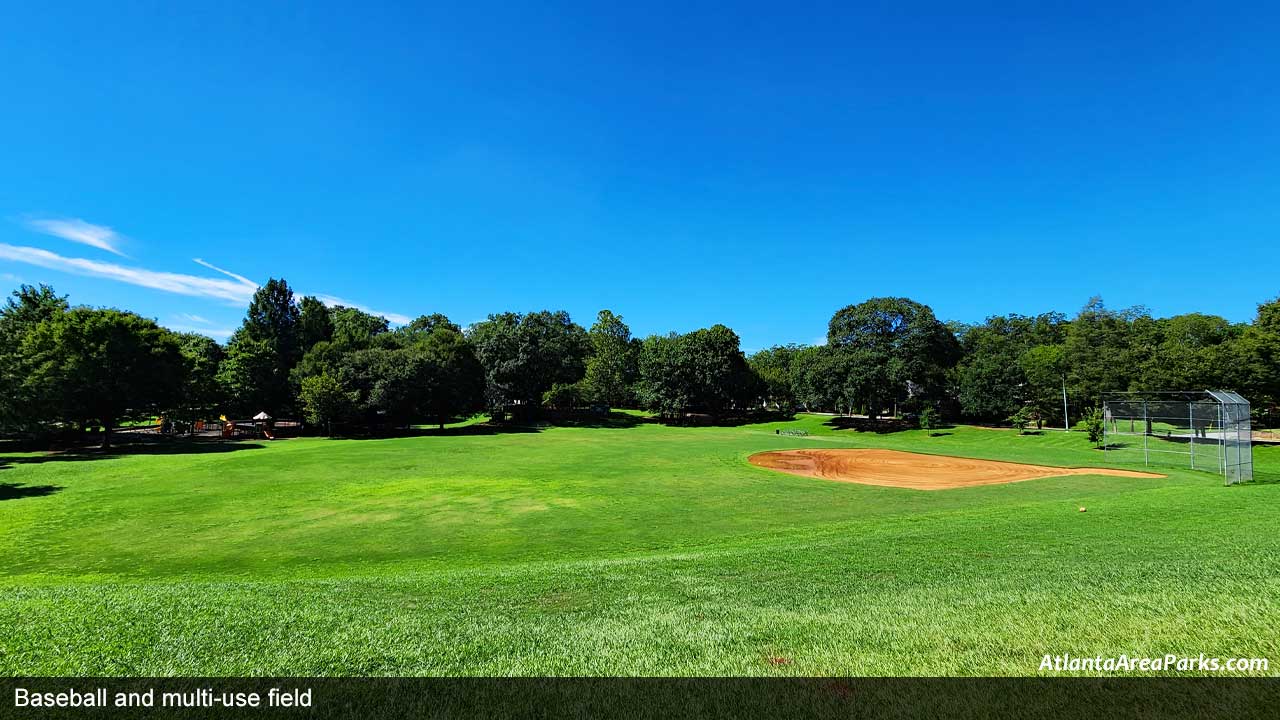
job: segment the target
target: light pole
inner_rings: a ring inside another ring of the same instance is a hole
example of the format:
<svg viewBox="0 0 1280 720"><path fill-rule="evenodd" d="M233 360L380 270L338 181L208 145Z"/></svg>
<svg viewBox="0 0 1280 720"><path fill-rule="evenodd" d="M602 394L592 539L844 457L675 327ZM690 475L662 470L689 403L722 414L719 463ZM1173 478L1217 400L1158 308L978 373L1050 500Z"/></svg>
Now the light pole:
<svg viewBox="0 0 1280 720"><path fill-rule="evenodd" d="M1068 412L1067 395L1065 383L1065 374L1062 377L1062 391L1063 405L1064 427L1064 432L1070 432Z"/></svg>

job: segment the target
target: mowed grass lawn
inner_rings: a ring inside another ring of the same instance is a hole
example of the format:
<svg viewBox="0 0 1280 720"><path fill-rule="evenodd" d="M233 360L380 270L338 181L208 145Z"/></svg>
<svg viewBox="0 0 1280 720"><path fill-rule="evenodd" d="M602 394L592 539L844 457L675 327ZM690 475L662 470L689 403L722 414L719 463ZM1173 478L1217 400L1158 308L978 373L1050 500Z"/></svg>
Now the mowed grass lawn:
<svg viewBox="0 0 1280 720"><path fill-rule="evenodd" d="M820 416L802 416L794 422L722 428L616 427L368 440L295 439L270 443L175 445L173 451L80 459L12 453L0 457L0 673L10 675L720 675L1035 675L1044 654L1263 657L1280 667L1280 484L1226 487L1212 474L1173 470L1162 480L1080 476L934 492L866 486L796 477L750 466L746 456L761 450L808 447L879 447L1066 466L1102 464L1081 433L1029 436L967 427L879 435L829 429ZM1254 454L1260 470L1280 471L1280 449L1259 447ZM774 435L781 427L809 429L810 438Z"/></svg>

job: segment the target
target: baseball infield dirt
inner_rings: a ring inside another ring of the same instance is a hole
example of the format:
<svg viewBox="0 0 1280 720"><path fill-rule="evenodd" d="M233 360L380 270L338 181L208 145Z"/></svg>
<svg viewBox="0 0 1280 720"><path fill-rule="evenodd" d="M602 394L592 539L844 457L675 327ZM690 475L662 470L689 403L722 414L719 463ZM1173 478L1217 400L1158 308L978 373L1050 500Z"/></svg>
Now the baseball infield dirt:
<svg viewBox="0 0 1280 720"><path fill-rule="evenodd" d="M1101 475L1136 478L1164 478L1161 474L1098 468L1066 468L923 454L883 449L811 449L761 452L750 456L748 461L755 465L791 474L835 481L926 490L938 490L1073 475Z"/></svg>

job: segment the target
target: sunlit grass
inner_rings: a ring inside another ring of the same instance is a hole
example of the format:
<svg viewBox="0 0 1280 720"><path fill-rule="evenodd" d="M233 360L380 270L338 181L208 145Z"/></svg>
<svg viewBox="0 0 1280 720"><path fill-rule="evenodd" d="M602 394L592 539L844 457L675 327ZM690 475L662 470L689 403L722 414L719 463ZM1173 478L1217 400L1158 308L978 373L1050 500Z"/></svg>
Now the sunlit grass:
<svg viewBox="0 0 1280 720"><path fill-rule="evenodd" d="M491 434L476 432L382 440L301 440L187 447L181 452L60 461L13 454L0 461L0 673L17 674L1034 674L1044 653L1257 656L1280 660L1274 627L1280 616L1280 484L1224 488L1215 475L1171 469L1166 480L1081 476L935 492L834 483L775 473L744 462L753 451L801 447L878 447L1065 466L1111 462L1079 433L1026 434L964 427L882 434L833 431L819 415L791 421L735 427L672 428L644 422ZM1256 448L1260 469L1280 470L1280 448ZM804 428L808 438L774 434L782 428Z"/></svg>

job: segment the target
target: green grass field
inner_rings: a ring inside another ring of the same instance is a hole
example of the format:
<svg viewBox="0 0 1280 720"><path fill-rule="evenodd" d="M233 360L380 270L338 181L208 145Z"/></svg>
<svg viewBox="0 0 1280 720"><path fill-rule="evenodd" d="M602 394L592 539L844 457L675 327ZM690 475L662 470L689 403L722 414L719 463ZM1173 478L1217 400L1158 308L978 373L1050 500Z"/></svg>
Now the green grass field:
<svg viewBox="0 0 1280 720"><path fill-rule="evenodd" d="M821 417L803 416L792 423L678 429L653 424L375 440L298 439L267 443L177 445L170 451L86 458L0 454L0 675L744 675L1035 675L1043 654L1265 657L1280 671L1280 484L1223 487L1219 476L1176 469L1164 480L1082 476L931 492L827 482L756 469L745 458L760 450L807 447L880 447L1072 467L1103 462L1081 433L1029 435L965 427L884 434L831 431ZM1280 448L1256 448L1258 469L1280 472ZM811 437L775 436L780 427L809 429Z"/></svg>

